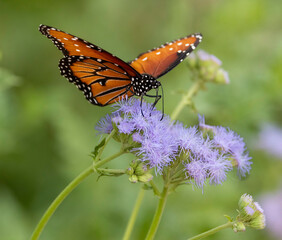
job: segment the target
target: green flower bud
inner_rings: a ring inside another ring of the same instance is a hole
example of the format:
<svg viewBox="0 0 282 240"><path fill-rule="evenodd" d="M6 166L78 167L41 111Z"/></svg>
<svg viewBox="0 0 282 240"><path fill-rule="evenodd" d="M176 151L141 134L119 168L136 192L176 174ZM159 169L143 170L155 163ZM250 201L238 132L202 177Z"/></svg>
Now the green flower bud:
<svg viewBox="0 0 282 240"><path fill-rule="evenodd" d="M247 206L253 203L253 199L251 195L245 193L245 194L242 195L238 203L239 207L239 211L243 209Z"/></svg>
<svg viewBox="0 0 282 240"><path fill-rule="evenodd" d="M214 80L215 83L222 84L229 84L230 82L230 80L227 72L221 68L216 72L216 74Z"/></svg>
<svg viewBox="0 0 282 240"><path fill-rule="evenodd" d="M254 219L249 223L249 226L256 229L264 229L265 227L265 216L262 214L260 215Z"/></svg>
<svg viewBox="0 0 282 240"><path fill-rule="evenodd" d="M138 181L138 177L136 175L132 175L129 177L129 181L132 183L137 183Z"/></svg>
<svg viewBox="0 0 282 240"><path fill-rule="evenodd" d="M146 165L145 167L143 163L139 162L135 169L135 174L138 176L140 176L146 173L147 172L147 168Z"/></svg>
<svg viewBox="0 0 282 240"><path fill-rule="evenodd" d="M232 228L234 232L243 232L247 229L246 228L243 222L238 222L234 223Z"/></svg>
<svg viewBox="0 0 282 240"><path fill-rule="evenodd" d="M153 179L153 175L149 173L146 173L146 174L139 176L138 177L138 181L144 183L151 181Z"/></svg>
<svg viewBox="0 0 282 240"><path fill-rule="evenodd" d="M263 229L265 226L265 217L263 213L263 210L258 203L254 201L251 195L245 194L241 196L241 197L238 204L239 206L239 211L238 209L239 214L237 217L237 221L242 222L247 226L249 226L256 229Z"/></svg>

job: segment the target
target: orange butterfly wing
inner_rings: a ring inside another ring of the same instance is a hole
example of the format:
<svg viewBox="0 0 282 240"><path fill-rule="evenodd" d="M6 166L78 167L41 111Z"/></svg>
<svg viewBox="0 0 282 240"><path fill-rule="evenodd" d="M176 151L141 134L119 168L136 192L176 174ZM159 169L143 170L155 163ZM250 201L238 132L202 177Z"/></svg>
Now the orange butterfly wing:
<svg viewBox="0 0 282 240"><path fill-rule="evenodd" d="M85 97L93 104L103 106L107 105L119 100L125 96L129 97L133 95L133 90L131 84L132 78L141 78L141 75L133 68L125 62L99 47L75 36L45 25L40 25L39 30L42 34L51 39L58 49L62 51L65 57L60 60L59 66L62 75L66 77L71 82L75 84L80 90L84 92Z"/></svg>
<svg viewBox="0 0 282 240"><path fill-rule="evenodd" d="M202 38L202 34L194 34L165 44L158 48L153 49L147 52L141 54L134 60L130 62L130 65L141 74L145 73L151 75L155 78L158 78L165 74L172 69L186 58L197 46L201 42Z"/></svg>

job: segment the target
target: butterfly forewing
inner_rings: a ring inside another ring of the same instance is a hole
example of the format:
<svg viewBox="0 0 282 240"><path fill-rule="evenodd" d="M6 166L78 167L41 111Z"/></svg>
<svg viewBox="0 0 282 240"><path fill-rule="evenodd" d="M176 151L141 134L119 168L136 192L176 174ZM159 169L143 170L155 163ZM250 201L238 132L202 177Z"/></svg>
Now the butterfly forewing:
<svg viewBox="0 0 282 240"><path fill-rule="evenodd" d="M160 77L169 71L186 58L197 46L201 42L202 38L202 34L194 34L165 44L158 48L153 49L145 53L141 54L134 60L129 64L140 73L144 73L149 74L156 78Z"/></svg>
<svg viewBox="0 0 282 240"><path fill-rule="evenodd" d="M62 51L65 56L64 58L60 60L59 66L62 75L69 79L69 81L75 83L80 90L84 92L85 96L91 103L103 106L113 102L118 101L123 97L133 95L133 93L129 91L132 77L135 78L141 78L140 74L128 64L99 47L75 36L45 25L40 25L39 29L41 33L51 39L58 49Z"/></svg>

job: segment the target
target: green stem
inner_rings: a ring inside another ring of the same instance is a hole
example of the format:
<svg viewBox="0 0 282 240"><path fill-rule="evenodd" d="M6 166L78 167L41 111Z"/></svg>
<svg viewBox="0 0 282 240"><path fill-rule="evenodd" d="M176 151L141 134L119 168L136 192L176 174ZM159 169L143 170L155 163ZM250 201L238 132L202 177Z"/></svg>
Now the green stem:
<svg viewBox="0 0 282 240"><path fill-rule="evenodd" d="M45 226L55 211L62 202L84 179L95 171L99 167L106 163L123 154L125 150L121 149L120 151L113 155L107 158L96 163L89 167L80 174L72 181L68 184L62 192L58 195L45 212L44 214L37 225L31 237L31 240L37 240L39 237Z"/></svg>
<svg viewBox="0 0 282 240"><path fill-rule="evenodd" d="M116 131L114 128L111 132L106 138L104 146L100 149L95 159L97 161L99 161L100 158L102 153L103 153L104 149L109 141L113 136L116 132Z"/></svg>
<svg viewBox="0 0 282 240"><path fill-rule="evenodd" d="M203 238L211 235L214 234L219 231L227 228L231 228L232 227L234 223L232 222L227 222L229 223L224 224L212 229L200 234L188 239L189 240L196 240L201 239Z"/></svg>
<svg viewBox="0 0 282 240"><path fill-rule="evenodd" d="M80 174L71 182L67 185L67 186L56 198L48 208L40 220L34 231L32 235L31 240L35 240L38 239L42 231L50 218L61 203L70 193L70 192L88 176L94 172L93 168L94 167L90 166Z"/></svg>
<svg viewBox="0 0 282 240"><path fill-rule="evenodd" d="M140 190L137 198L131 215L125 231L123 238L123 240L129 240L137 217L137 215L139 211L142 201L144 197L145 190L142 187L141 190Z"/></svg>
<svg viewBox="0 0 282 240"><path fill-rule="evenodd" d="M171 116L172 121L173 120L176 120L183 108L187 105L191 103L191 100L193 96L197 93L201 86L202 82L199 80L197 80L194 84L182 98L182 99L173 112Z"/></svg>
<svg viewBox="0 0 282 240"><path fill-rule="evenodd" d="M158 196L159 198L161 195L161 194L154 182L152 179L150 182L149 182L152 187L154 194Z"/></svg>
<svg viewBox="0 0 282 240"><path fill-rule="evenodd" d="M126 170L122 169L113 169L101 168L97 168L97 172L108 175L121 175L126 173Z"/></svg>
<svg viewBox="0 0 282 240"><path fill-rule="evenodd" d="M164 186L164 188L160 198L159 201L154 217L152 223L145 239L146 240L153 240L156 233L162 216L166 202L168 194L168 186Z"/></svg>
<svg viewBox="0 0 282 240"><path fill-rule="evenodd" d="M104 160L99 161L94 163L93 166L93 168L96 172L95 168L96 169L108 162L112 160L113 160L113 159L118 157L124 153L126 152L122 149L120 151L109 157L104 159Z"/></svg>

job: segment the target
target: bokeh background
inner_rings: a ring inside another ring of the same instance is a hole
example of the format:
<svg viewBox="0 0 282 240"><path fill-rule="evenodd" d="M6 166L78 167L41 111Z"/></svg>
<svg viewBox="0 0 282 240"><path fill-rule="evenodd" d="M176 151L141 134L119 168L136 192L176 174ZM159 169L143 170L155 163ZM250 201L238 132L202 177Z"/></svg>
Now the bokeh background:
<svg viewBox="0 0 282 240"><path fill-rule="evenodd" d="M88 103L80 92L58 73L58 62L62 55L49 40L38 32L39 23L50 25L76 35L98 45L125 60L132 60L140 53L174 39L199 31L204 35L203 41L198 48L213 54L222 60L224 69L228 71L231 83L227 85L208 84L206 90L199 93L194 100L199 113L204 114L208 124L228 126L244 138L253 161L251 173L248 178L239 181L235 172L228 175L228 181L219 186L206 186L203 192L188 185L179 188L170 197L156 239L185 239L225 222L224 214L235 215L238 200L245 191L254 196L257 201L272 200L271 196L276 196L276 205L280 206L280 219L273 217L268 221L266 230L258 231L249 229L244 233L234 233L230 230L224 230L208 239L280 239L282 207L282 193L278 198L282 180L281 137L266 137L261 131L267 123L277 134L282 126L282 19L281 14L282 4L281 0L239 0L235 1L217 0L145 0L141 1L123 0L84 0L40 1L0 0L0 212L0 239L28 239L41 216L55 196L77 175L91 163L90 153L100 139L93 127L101 117L111 111L111 107L99 108ZM126 176L115 178L101 178L98 182L96 176L90 176L64 201L48 224L40 239L121 239L140 186L129 182ZM191 76L184 62L161 79L165 92L165 113L170 114L181 98L177 90L188 89L191 84ZM143 239L152 218L157 201L151 192L147 192L131 239ZM186 108L178 118L187 125L197 125L197 114ZM126 167L132 156L120 158L108 166L115 168ZM105 156L117 150L119 144L111 143ZM266 142L276 149L276 154L266 149ZM278 224L278 233L272 231L273 224ZM278 208L273 203L270 208L276 213Z"/></svg>

